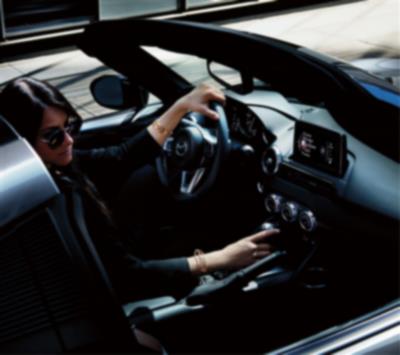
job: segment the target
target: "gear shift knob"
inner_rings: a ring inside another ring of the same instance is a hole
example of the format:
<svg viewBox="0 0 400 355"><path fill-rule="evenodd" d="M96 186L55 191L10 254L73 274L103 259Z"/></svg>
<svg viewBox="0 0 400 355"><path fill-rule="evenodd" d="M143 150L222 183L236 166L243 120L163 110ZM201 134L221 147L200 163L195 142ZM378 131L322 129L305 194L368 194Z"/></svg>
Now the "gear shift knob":
<svg viewBox="0 0 400 355"><path fill-rule="evenodd" d="M259 228L261 232L262 231L275 229L279 229L279 224L275 222L265 222L261 224Z"/></svg>
<svg viewBox="0 0 400 355"><path fill-rule="evenodd" d="M280 225L279 225L278 221L277 221L269 220L271 221L266 221L261 224L258 228L257 231L266 231L274 229L280 229ZM275 235L269 236L266 241L268 243L274 246L274 248L281 248L282 246L282 238L281 234L277 234Z"/></svg>

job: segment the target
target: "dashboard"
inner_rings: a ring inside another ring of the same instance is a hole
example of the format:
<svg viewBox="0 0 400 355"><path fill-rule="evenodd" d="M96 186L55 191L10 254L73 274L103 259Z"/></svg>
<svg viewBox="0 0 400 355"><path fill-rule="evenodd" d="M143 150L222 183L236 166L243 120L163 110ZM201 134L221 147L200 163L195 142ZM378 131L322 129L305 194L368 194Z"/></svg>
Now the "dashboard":
<svg viewBox="0 0 400 355"><path fill-rule="evenodd" d="M326 108L322 107L306 105L296 101L291 101L276 91L257 90L245 95L228 90L224 92L228 100L225 107L232 145L242 147L253 154L257 176L255 187L263 201L266 216L281 213L284 203L289 204L285 210L297 213L297 222L300 227L300 215L303 210L307 216L310 210L318 225L356 225L352 222L357 219L359 228L366 230L376 230L375 222L377 215L395 221L400 220L400 198L399 179L400 173L398 164L354 137L341 127ZM133 119L140 121L161 107L157 105L150 111L146 108L138 112ZM364 212L374 213L372 218L365 218ZM294 219L294 217L282 216L282 219Z"/></svg>
<svg viewBox="0 0 400 355"><path fill-rule="evenodd" d="M276 92L264 91L249 95L239 95L235 93L227 93L228 101L226 109L232 140L242 145L250 146L254 152L258 166L259 176L256 187L263 199L267 215L280 214L280 218L289 223L296 222L305 231L312 231L319 225L348 224L351 219L362 210L367 210L379 215L395 219L400 219L398 202L400 198L397 187L398 167L396 163L354 138L339 125L325 108L304 105L297 102L291 102ZM366 229L370 226L370 221L365 221ZM353 206L349 212L348 205Z"/></svg>

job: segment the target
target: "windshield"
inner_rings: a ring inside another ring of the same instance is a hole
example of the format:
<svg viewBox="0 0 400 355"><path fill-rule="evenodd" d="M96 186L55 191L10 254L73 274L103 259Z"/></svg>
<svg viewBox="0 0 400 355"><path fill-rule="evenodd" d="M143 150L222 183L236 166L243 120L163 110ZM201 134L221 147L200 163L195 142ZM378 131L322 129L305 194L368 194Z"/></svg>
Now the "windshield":
<svg viewBox="0 0 400 355"><path fill-rule="evenodd" d="M178 53L154 47L145 46L141 47L148 52L158 60L184 78L194 86L204 83L210 84L217 87L222 88L223 86L221 83L213 79L210 75L207 68L207 60L193 55ZM226 83L227 88L231 85L239 84L241 82L240 73L234 69L216 62L212 62L211 67L213 74Z"/></svg>

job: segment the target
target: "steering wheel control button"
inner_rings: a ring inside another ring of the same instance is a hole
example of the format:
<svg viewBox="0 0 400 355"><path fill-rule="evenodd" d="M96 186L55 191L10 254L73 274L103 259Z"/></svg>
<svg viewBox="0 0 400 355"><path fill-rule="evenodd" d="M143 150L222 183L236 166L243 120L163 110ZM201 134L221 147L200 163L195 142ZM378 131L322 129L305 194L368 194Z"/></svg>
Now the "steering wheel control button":
<svg viewBox="0 0 400 355"><path fill-rule="evenodd" d="M283 198L281 196L274 194L270 194L265 198L264 202L266 210L270 213L275 214L280 212Z"/></svg>
<svg viewBox="0 0 400 355"><path fill-rule="evenodd" d="M297 220L298 212L298 207L296 203L292 202L287 202L283 204L281 211L281 215L282 219L286 222L291 223L295 222Z"/></svg>
<svg viewBox="0 0 400 355"><path fill-rule="evenodd" d="M262 170L265 174L270 176L276 174L282 161L282 156L279 150L275 147L271 147L266 150L265 151L262 156L261 160L261 164Z"/></svg>
<svg viewBox="0 0 400 355"><path fill-rule="evenodd" d="M299 213L299 219L298 217L299 224L301 228L302 229L307 232L311 232L315 230L317 226L317 221L315 216L313 212L309 210L304 210Z"/></svg>

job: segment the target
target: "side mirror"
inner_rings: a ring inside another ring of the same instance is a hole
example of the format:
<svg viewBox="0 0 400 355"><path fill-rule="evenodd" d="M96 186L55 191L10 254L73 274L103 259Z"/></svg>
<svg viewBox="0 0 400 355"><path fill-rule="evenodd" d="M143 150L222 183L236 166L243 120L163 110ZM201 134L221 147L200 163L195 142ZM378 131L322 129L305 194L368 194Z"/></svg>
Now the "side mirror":
<svg viewBox="0 0 400 355"><path fill-rule="evenodd" d="M90 86L90 90L96 102L100 105L108 108L115 109L142 108L147 104L149 96L148 91L138 85L131 83L128 79L121 76L113 75L104 75L95 79Z"/></svg>

